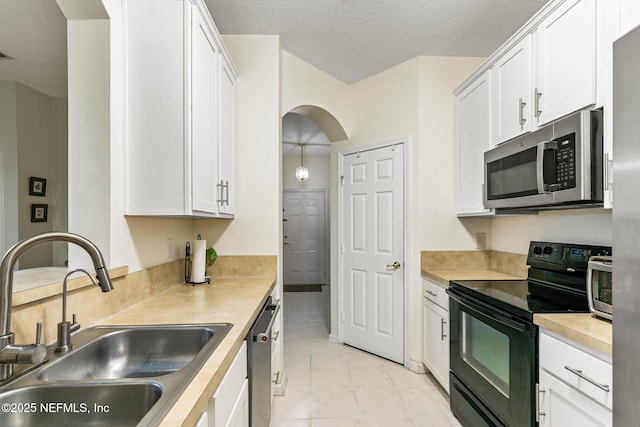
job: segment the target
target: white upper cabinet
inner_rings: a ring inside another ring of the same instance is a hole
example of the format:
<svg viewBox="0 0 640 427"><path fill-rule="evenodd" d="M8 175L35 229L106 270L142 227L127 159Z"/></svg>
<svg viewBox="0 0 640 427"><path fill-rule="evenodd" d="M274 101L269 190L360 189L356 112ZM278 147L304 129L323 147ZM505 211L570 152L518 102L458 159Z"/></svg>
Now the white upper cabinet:
<svg viewBox="0 0 640 427"><path fill-rule="evenodd" d="M219 179L218 183L220 195L219 202L219 212L231 215L235 214L235 119L235 82L237 77L235 73L232 65L228 63L225 57L221 56L219 76L220 81L219 130L219 139L220 143L219 158Z"/></svg>
<svg viewBox="0 0 640 427"><path fill-rule="evenodd" d="M494 144L506 141L531 130L532 86L532 35L527 35L498 59L492 69L493 97L493 128Z"/></svg>
<svg viewBox="0 0 640 427"><path fill-rule="evenodd" d="M233 204L226 201L233 200L233 178L235 159L235 86L236 73L211 17L202 0L137 0L124 3L126 58L126 114L127 130L125 154L126 158L126 214L131 215L210 217L233 217Z"/></svg>
<svg viewBox="0 0 640 427"><path fill-rule="evenodd" d="M596 0L568 0L555 10L540 23L534 33L536 51L535 60L536 68L533 98L533 112L536 126L547 124L568 114L596 103Z"/></svg>
<svg viewBox="0 0 640 427"><path fill-rule="evenodd" d="M194 7L190 10L192 15L191 34L191 72L190 76L191 116L191 144L192 206L193 210L205 213L217 213L218 209L219 190L217 186L218 172L218 108L219 96L218 89L219 57L213 35L202 14Z"/></svg>
<svg viewBox="0 0 640 427"><path fill-rule="evenodd" d="M597 42L597 0L565 0L550 2L541 12L537 21L533 20L519 32L520 36L513 45L507 44L496 53L492 66L493 92L493 139L494 145L514 138L583 108L596 105Z"/></svg>
<svg viewBox="0 0 640 427"><path fill-rule="evenodd" d="M483 153L491 148L491 71L488 70L470 85L457 94L456 102L457 120L458 166L458 197L457 212L458 216L482 215L491 214L490 210L483 208L483 188L484 174Z"/></svg>

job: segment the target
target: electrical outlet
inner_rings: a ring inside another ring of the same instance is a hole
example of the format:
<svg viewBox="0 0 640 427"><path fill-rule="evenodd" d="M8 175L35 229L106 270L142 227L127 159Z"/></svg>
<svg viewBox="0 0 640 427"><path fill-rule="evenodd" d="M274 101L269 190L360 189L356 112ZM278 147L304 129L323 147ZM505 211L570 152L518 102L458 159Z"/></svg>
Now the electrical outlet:
<svg viewBox="0 0 640 427"><path fill-rule="evenodd" d="M484 232L477 232L476 235L476 248L479 249L486 249L486 233Z"/></svg>
<svg viewBox="0 0 640 427"><path fill-rule="evenodd" d="M173 259L174 257L175 250L174 243L174 239L172 238L167 238L166 240L167 258L169 259Z"/></svg>

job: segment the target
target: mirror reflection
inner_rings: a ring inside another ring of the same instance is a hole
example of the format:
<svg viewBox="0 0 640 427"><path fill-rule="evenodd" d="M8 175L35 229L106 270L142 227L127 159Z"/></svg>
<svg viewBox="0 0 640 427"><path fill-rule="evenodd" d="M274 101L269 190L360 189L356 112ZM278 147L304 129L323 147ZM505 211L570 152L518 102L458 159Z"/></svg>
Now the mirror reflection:
<svg viewBox="0 0 640 427"><path fill-rule="evenodd" d="M2 0L0 18L0 210L2 214L0 224L0 247L3 254L16 242L32 235L48 231L68 229L67 191L68 131L66 20L55 0ZM36 246L20 257L14 290L20 290L18 284L23 281L35 286L59 281L66 271L68 257L66 244L51 243Z"/></svg>

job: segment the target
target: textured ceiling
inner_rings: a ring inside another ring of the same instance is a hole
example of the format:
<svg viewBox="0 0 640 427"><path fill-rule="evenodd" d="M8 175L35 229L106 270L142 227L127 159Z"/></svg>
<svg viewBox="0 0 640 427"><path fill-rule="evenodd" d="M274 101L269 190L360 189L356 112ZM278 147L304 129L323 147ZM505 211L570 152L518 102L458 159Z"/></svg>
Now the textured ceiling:
<svg viewBox="0 0 640 427"><path fill-rule="evenodd" d="M346 83L353 83L419 55L440 56L489 56L545 4L547 0L281 0L205 0L220 32L224 34L279 34L283 49Z"/></svg>
<svg viewBox="0 0 640 427"><path fill-rule="evenodd" d="M546 0L234 0L205 0L220 31L224 34L280 34L282 48L347 83L353 83L418 55L487 56L496 49L537 11L548 1ZM54 0L0 0L0 51L10 58L0 58L0 79L18 80L52 96L67 97L66 40L66 21Z"/></svg>

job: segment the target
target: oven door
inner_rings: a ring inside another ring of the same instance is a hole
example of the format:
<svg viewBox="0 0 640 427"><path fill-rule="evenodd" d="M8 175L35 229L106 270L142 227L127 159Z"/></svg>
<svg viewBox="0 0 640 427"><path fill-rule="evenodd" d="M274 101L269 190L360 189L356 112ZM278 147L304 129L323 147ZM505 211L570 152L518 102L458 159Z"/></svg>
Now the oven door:
<svg viewBox="0 0 640 427"><path fill-rule="evenodd" d="M463 392L451 394L451 409L464 425L477 425L477 418L483 418L488 426L535 426L534 402L537 373L537 327L531 323L515 318L507 313L449 289L450 299L450 366L453 383L462 383L465 387L457 387ZM467 408L475 408L475 413L470 414ZM498 418L502 424L492 421Z"/></svg>

